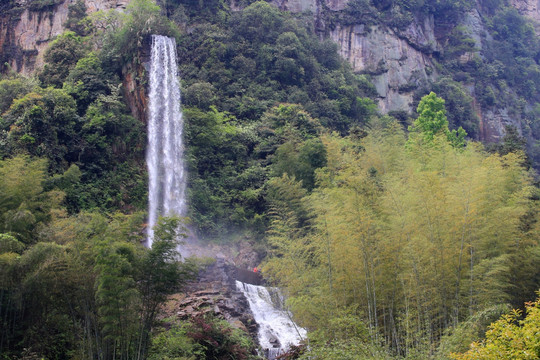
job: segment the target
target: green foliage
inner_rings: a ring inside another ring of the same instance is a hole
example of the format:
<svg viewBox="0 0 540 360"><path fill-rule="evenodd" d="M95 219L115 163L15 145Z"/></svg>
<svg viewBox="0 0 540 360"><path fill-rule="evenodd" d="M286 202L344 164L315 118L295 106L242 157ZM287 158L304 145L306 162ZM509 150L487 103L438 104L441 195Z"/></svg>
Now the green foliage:
<svg viewBox="0 0 540 360"><path fill-rule="evenodd" d="M278 9L263 1L257 1L246 8L238 18L237 22L235 24L235 32L237 35L250 41L255 41L263 43L274 43L281 34L279 30L282 29L284 21L285 20L283 15Z"/></svg>
<svg viewBox="0 0 540 360"><path fill-rule="evenodd" d="M496 305L482 310L474 314L466 320L454 327L449 328L441 339L437 354L436 359L445 360L449 359L451 353L464 352L469 348L471 341L477 341L484 338L489 325L509 310L508 305Z"/></svg>
<svg viewBox="0 0 540 360"><path fill-rule="evenodd" d="M21 153L39 157L45 157L49 159L49 166L54 172L58 172L66 168L66 164L74 160L78 148L77 139L77 131L80 125L80 120L77 116L74 99L63 90L51 88L39 89L29 93L23 97L14 101L9 110L5 113L3 127L7 132L7 141L9 152L16 154Z"/></svg>
<svg viewBox="0 0 540 360"><path fill-rule="evenodd" d="M67 78L69 72L76 64L79 59L82 58L87 51L87 47L82 38L73 32L67 31L54 40L46 51L44 57L46 63L42 70L38 76L43 85L47 86L50 85L58 88L62 86L63 81Z"/></svg>
<svg viewBox="0 0 540 360"><path fill-rule="evenodd" d="M535 55L538 51L540 44L534 34L534 26L518 13L516 9L509 7L498 12L495 16L491 25L491 29L494 37L494 41L488 51L489 57L496 58L503 67L503 71L496 74L497 78L504 79L508 85L515 87L519 95L529 99L537 97L540 90L540 73L538 65L534 59Z"/></svg>
<svg viewBox="0 0 540 360"><path fill-rule="evenodd" d="M525 318L521 320L521 310L514 310L508 314L502 316L501 319L491 324L490 328L486 333L486 337L485 341L472 343L470 350L463 354L452 354L452 359L463 360L500 359L514 359L518 360L535 359L539 359L540 349L540 338L537 336L540 331L540 299L527 304L527 314Z"/></svg>
<svg viewBox="0 0 540 360"><path fill-rule="evenodd" d="M224 219L237 224L242 223L255 215L256 203L260 200L256 193L251 193L263 184L265 178L264 173L257 175L258 169L250 169L251 164L248 156L249 148L253 147L254 140L252 131L238 126L234 118L230 114L218 112L214 107L206 113L195 108L185 109L185 114L188 120L186 131L188 150L187 154L190 168L190 196L192 207L192 217L196 225L201 229L216 234L220 226L225 226ZM248 208L251 213L245 213Z"/></svg>
<svg viewBox="0 0 540 360"><path fill-rule="evenodd" d="M42 11L53 10L51 9L62 2L61 0L31 0L26 5L30 10L38 12Z"/></svg>
<svg viewBox="0 0 540 360"><path fill-rule="evenodd" d="M377 94L366 75L354 75L338 56L336 45L329 40L321 42L312 32L308 23L301 19L280 11L266 2L255 2L227 17L209 17L206 22L198 17L191 17L188 21L195 30L187 33L179 39L179 61L183 84L183 102L189 107L186 111L187 150L190 170L189 193L192 212L190 216L199 229L214 236L226 230L248 229L260 237L266 221L267 203L261 190L270 177L287 173L302 181L307 189L315 188L315 169L324 165L324 152L316 138L324 127L346 134L350 128L366 125L376 114L376 106L372 98ZM201 5L194 2L182 1L179 5L189 15ZM230 126L218 125L222 116L227 116ZM293 148L302 149L295 155ZM169 1L169 9L175 6Z"/></svg>
<svg viewBox="0 0 540 360"><path fill-rule="evenodd" d="M91 22L86 15L87 8L84 0L77 0L76 2L69 5L68 8L68 17L66 23L64 23L65 28L74 32L80 36L84 36L88 35L91 31Z"/></svg>
<svg viewBox="0 0 540 360"><path fill-rule="evenodd" d="M518 131L515 127L511 126L505 126L506 133L501 143L496 146L495 150L502 155L505 155L509 153L522 152L524 153L526 148L526 140L520 136Z"/></svg>
<svg viewBox="0 0 540 360"><path fill-rule="evenodd" d="M150 360L194 360L202 357L204 353L201 345L197 344L187 335L188 331L188 327L185 325L181 326L174 324L169 328L171 329L161 331L152 337L152 345L149 351L148 358Z"/></svg>
<svg viewBox="0 0 540 360"><path fill-rule="evenodd" d="M101 95L109 95L110 91L110 82L107 82L106 75L101 66L101 63L96 53L92 52L79 60L75 66L70 72L64 84L64 89L76 100L78 111L81 116L87 111L89 105L95 101Z"/></svg>
<svg viewBox="0 0 540 360"><path fill-rule="evenodd" d="M424 141L429 142L433 141L435 135L441 134L448 130L448 122L446 116L445 102L444 99L438 97L434 92L430 92L430 94L423 97L419 104L417 109L418 117L414 122L412 127L408 130L412 132L419 132L422 136Z"/></svg>
<svg viewBox="0 0 540 360"><path fill-rule="evenodd" d="M23 244L14 237L8 234L0 234L0 254L11 253L20 253L22 252L24 248L24 244Z"/></svg>
<svg viewBox="0 0 540 360"><path fill-rule="evenodd" d="M372 113L374 107L363 98L375 95L373 86L364 77L353 75L336 54L336 47L328 41L322 43L306 29L306 25L265 2L257 2L232 15L225 25L198 24L197 31L191 32L180 40L179 60L186 93L185 97L190 105L196 105L204 109L210 105L207 100L200 104L201 95L191 95L190 91L209 93L210 88L214 105L220 110L230 112L242 124L255 121L267 110L277 102L301 103L311 116L318 118L323 125L345 133L351 125L367 121L366 116ZM203 88L192 85L205 83Z"/></svg>
<svg viewBox="0 0 540 360"><path fill-rule="evenodd" d="M463 127L469 137L474 139L478 137L478 118L473 107L473 100L461 84L455 81L445 77L443 77L433 84L432 89L438 95L445 100L445 107L447 110L446 114L449 128L456 129Z"/></svg>
<svg viewBox="0 0 540 360"><path fill-rule="evenodd" d="M194 265L177 262L176 239L179 219L162 220L156 230L156 248L146 249L141 246L143 216L137 215L129 216L118 214L107 217L94 213L81 213L76 217L69 217L58 211L48 226L43 226L39 234L33 233L34 238L42 241L29 245L23 250L22 245L8 235L0 235L2 251L0 258L0 287L2 311L0 315L0 349L7 357L20 353L25 349L43 358L92 358L98 353L105 359L123 359L144 358L149 345L148 337L153 326L157 309L168 294L179 289L194 273Z"/></svg>
<svg viewBox="0 0 540 360"><path fill-rule="evenodd" d="M467 53L473 52L477 52L475 40L469 37L467 33L467 29L462 26L456 26L450 33L448 36L448 45L447 49L444 54L444 55L447 60L453 59Z"/></svg>
<svg viewBox="0 0 540 360"><path fill-rule="evenodd" d="M63 195L57 191L44 192L43 185L46 178L46 162L22 156L0 161L0 233L5 233L5 236L11 235L19 241L28 244L35 242L35 232L50 220L51 210L59 207Z"/></svg>
<svg viewBox="0 0 540 360"><path fill-rule="evenodd" d="M196 270L190 262L180 263L181 256L177 249L180 244L180 238L187 238L186 229L183 224L185 219L173 218L160 218L154 232L155 238L150 249L146 253L139 265L139 269L142 278L138 281L138 285L144 304L143 308L150 327L155 317L158 306L166 300L166 296L175 292L182 288L186 281L192 278Z"/></svg>
<svg viewBox="0 0 540 360"><path fill-rule="evenodd" d="M317 187L309 194L301 188L300 183L286 176L269 180L270 228L267 238L270 250L262 273L288 290L290 305L300 324L309 328L312 335L310 343L313 353L306 352L305 357L336 358L384 358L384 351L377 354L379 344L386 344L398 355L410 358L427 358L449 326L455 326L454 337L445 339L439 355L443 357L473 337L482 336L482 329L500 304L516 301L518 296L514 291L515 280L522 276L528 280L519 282L519 288L531 290L538 287L537 273L526 258L538 263L534 214L538 206L532 199L531 180L521 166L522 158L513 152L503 157L487 154L475 143L457 147L447 140L443 126L425 125L433 135L431 142L418 141L406 151L403 132L397 124L387 121L374 122L368 135L345 138L323 136L322 141L326 149L326 166L317 170ZM443 101L432 95L419 108L421 114L432 114L445 126ZM353 326L361 330L357 339L351 340ZM468 318L470 323L459 325Z"/></svg>
<svg viewBox="0 0 540 360"><path fill-rule="evenodd" d="M473 3L467 0L437 0L433 1L426 2L426 6L429 12L433 14L436 19L444 23L455 21L467 11L473 7Z"/></svg>
<svg viewBox="0 0 540 360"><path fill-rule="evenodd" d="M16 76L18 77L8 78L0 80L0 114L2 114L8 110L14 100L32 91L37 85L33 79L27 78L20 76Z"/></svg>
<svg viewBox="0 0 540 360"><path fill-rule="evenodd" d="M95 21L94 25L104 31L99 35L105 38L104 42L103 54L112 62L111 66L119 68L125 63L138 58L140 49L145 45L149 44L150 36L154 34L178 37L178 31L176 26L168 19L161 15L160 7L152 0L134 0L129 2L124 13L119 16L110 14L99 14L94 16ZM100 23L103 19L105 23Z"/></svg>
<svg viewBox="0 0 540 360"><path fill-rule="evenodd" d="M309 334L309 346L299 359L341 359L345 360L362 359L391 359L392 357L381 347L374 342L370 342L369 337L369 331L366 327L361 317L358 316L353 308L339 309L329 318L327 326L323 329L319 329Z"/></svg>
<svg viewBox="0 0 540 360"><path fill-rule="evenodd" d="M303 144L299 144L289 141L283 144L276 150L275 159L272 168L272 175L279 177L285 173L295 177L299 182L300 180L306 189L311 190L315 187L315 170L326 165L326 151L322 143L319 139L308 139Z"/></svg>
<svg viewBox="0 0 540 360"><path fill-rule="evenodd" d="M251 354L254 352L254 346L250 337L241 330L232 327L226 320L222 320L208 315L193 318L188 329L187 335L200 347L199 353L196 359L220 360L229 358L243 360L255 359L256 357Z"/></svg>
<svg viewBox="0 0 540 360"><path fill-rule="evenodd" d="M176 23L184 25L209 21L223 23L229 17L230 5L228 2L221 0L166 0L160 3L160 6L170 19L174 20ZM254 2L251 0L243 0L236 4L241 6L246 2Z"/></svg>
<svg viewBox="0 0 540 360"><path fill-rule="evenodd" d="M423 97L420 102L417 109L418 117L409 129L411 136L410 142L414 142L417 135L421 136L422 141L427 144L432 143L437 135L445 135L450 144L456 148L464 148L466 132L461 126L456 130L449 131L448 126L448 122L446 115L445 100L438 97L434 92L430 92L430 94Z"/></svg>
<svg viewBox="0 0 540 360"><path fill-rule="evenodd" d="M513 119L520 119L525 133L532 133L535 121L526 114L525 103L534 106L540 94L540 69L536 57L540 44L534 32L534 25L525 17L519 14L516 8L497 0L482 1L482 11L484 11L490 38L483 37L472 39L463 27L458 26L448 33L444 53L439 58L442 72L467 86L477 101L477 105L484 114L496 108L505 108ZM454 85L446 80L446 84L433 85L429 88L447 100L450 127L455 128L460 125L465 129L470 137L475 138L479 137L477 120L462 96ZM533 144L526 150L534 157L535 149ZM452 102L459 106L455 110L450 107Z"/></svg>
<svg viewBox="0 0 540 360"><path fill-rule="evenodd" d="M8 78L0 82L0 102L4 115L0 122L0 155L7 156L26 154L47 158L50 173L60 174L74 164L80 170L79 179L62 188L66 193L65 203L72 214L82 209L126 209L141 208L146 205L146 179L144 175L143 156L145 138L141 123L130 115L122 97L120 80L111 67L107 68L102 61L102 52L86 52L79 47L85 40L71 32L67 32L58 38L49 48L45 67L50 66L52 77L45 79L45 69L41 76L43 82L53 82L63 89L40 88L31 79L17 78Z"/></svg>

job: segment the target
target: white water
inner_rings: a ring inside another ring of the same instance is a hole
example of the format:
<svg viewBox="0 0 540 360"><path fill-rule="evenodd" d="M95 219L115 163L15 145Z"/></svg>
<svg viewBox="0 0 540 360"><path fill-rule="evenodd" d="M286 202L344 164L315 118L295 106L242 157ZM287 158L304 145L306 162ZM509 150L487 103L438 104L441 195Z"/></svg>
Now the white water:
<svg viewBox="0 0 540 360"><path fill-rule="evenodd" d="M185 198L186 176L184 171L183 152L183 120L180 105L180 90L177 71L176 46L174 39L163 36L153 35L151 53L149 105L148 132L147 164L149 175L149 207L147 241L148 247L152 246L154 233L153 228L157 222L158 216L185 215L186 202Z"/></svg>
<svg viewBox="0 0 540 360"><path fill-rule="evenodd" d="M290 312L284 309L282 296L277 288L269 288L243 283L236 280L236 286L238 290L243 292L248 301L255 320L259 326L258 340L268 359L274 359L280 354L286 351L290 345L298 345L302 339L306 337L306 330L298 326L292 321Z"/></svg>

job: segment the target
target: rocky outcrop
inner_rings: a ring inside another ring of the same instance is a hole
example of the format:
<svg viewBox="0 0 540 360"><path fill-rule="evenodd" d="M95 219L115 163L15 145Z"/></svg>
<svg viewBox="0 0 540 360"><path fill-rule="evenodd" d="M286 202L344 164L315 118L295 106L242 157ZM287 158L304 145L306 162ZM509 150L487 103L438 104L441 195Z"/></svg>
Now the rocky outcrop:
<svg viewBox="0 0 540 360"><path fill-rule="evenodd" d="M197 280L188 284L183 294L176 294L171 296L160 313L160 319L176 318L182 320L189 320L205 314L211 314L226 320L234 327L244 331L250 335L256 344L258 327L251 313L249 304L243 293L236 290L235 281L237 277L237 268L223 259L219 259L201 271Z"/></svg>
<svg viewBox="0 0 540 360"><path fill-rule="evenodd" d="M523 15L537 22L538 23L536 27L537 30L540 29L540 1L536 0L510 0L510 5L514 7Z"/></svg>
<svg viewBox="0 0 540 360"><path fill-rule="evenodd" d="M316 0L275 0L271 2L282 10L294 12L294 13L309 12L314 14L318 13L319 7Z"/></svg>
<svg viewBox="0 0 540 360"><path fill-rule="evenodd" d="M390 30L375 26L368 30L363 24L343 27L339 26L330 32L330 37L340 45L339 50L342 57L348 60L355 72L371 74L375 87L380 98L379 103L380 110L384 113L395 110L410 110L412 103L412 92L417 86L428 78L428 74L433 68L429 53L437 47L433 32L426 34L421 27L411 26L409 31L405 32L406 36L400 37ZM425 47L426 52L420 51L417 47Z"/></svg>
<svg viewBox="0 0 540 360"><path fill-rule="evenodd" d="M146 69L143 65L128 63L122 67L122 86L124 97L131 112L134 117L142 122L146 123L148 103L147 90L145 84L145 77L147 73Z"/></svg>
<svg viewBox="0 0 540 360"><path fill-rule="evenodd" d="M341 56L349 62L355 72L369 74L379 96L379 109L384 113L398 110L412 112L414 90L419 86L438 77L431 55L444 52L445 37L455 24L445 24L436 28L433 17L416 17L407 28L398 30L381 25L368 27L359 19L358 24L344 26L335 21L331 25L325 24L325 13L331 12L335 13L345 9L350 0L273 0L274 4L281 9L293 12L312 12L315 18L316 27L322 36L328 36L338 44ZM480 121L479 126L480 140L487 142L498 142L505 134L505 125L511 125L520 130L520 120L509 115L505 108L482 109L477 105L477 112ZM463 17L460 24L466 28L468 34L475 42L476 53L470 52L463 54L459 60L463 64L474 60L478 53L482 57L481 51L490 37L485 25L481 7L479 4ZM540 0L511 0L510 5L514 6L520 13L540 23ZM471 96L475 97L474 86L466 85Z"/></svg>
<svg viewBox="0 0 540 360"><path fill-rule="evenodd" d="M310 12L316 15L321 13L324 9L328 9L334 11L344 10L350 0L272 0L271 3L272 3L282 10L284 10L298 13L299 12Z"/></svg>
<svg viewBox="0 0 540 360"><path fill-rule="evenodd" d="M359 24L343 26L338 23L331 26L325 25L324 12L338 12L345 9L350 0L275 0L271 2L280 9L295 12L310 12L314 15L317 28L323 36L327 35L339 45L339 52L352 66L354 71L371 75L379 97L379 108L384 113L396 110L411 111L413 90L421 83L426 81L432 73L433 67L431 56L433 52L441 50L435 35L433 17L427 17L423 19L417 18L405 29L398 33L391 29L382 25L370 27L366 26L359 20Z"/></svg>
<svg viewBox="0 0 540 360"><path fill-rule="evenodd" d="M29 75L36 69L43 65L43 56L46 49L54 38L63 32L68 13L68 6L76 0L66 0L58 2L54 6L43 8L38 11L30 9L26 0L18 0L15 8L0 14L0 45L3 52L9 56L7 60L11 69L23 74ZM85 0L88 13L100 10L117 9L123 9L130 0Z"/></svg>

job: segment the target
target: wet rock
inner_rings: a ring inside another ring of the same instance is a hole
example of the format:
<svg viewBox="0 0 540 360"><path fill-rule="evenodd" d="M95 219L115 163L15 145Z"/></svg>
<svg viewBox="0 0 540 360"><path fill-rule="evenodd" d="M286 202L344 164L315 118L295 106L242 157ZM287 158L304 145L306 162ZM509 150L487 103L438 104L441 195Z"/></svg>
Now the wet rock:
<svg viewBox="0 0 540 360"><path fill-rule="evenodd" d="M215 263L207 267L200 272L197 280L188 284L184 294L176 294L170 297L168 302L165 304L159 317L162 319L173 317L183 320L188 320L195 317L207 314L211 314L226 320L234 327L242 330L249 334L255 343L257 343L257 336L258 326L251 313L248 302L243 293L237 291L235 285L235 279L237 268L223 259L218 259Z"/></svg>

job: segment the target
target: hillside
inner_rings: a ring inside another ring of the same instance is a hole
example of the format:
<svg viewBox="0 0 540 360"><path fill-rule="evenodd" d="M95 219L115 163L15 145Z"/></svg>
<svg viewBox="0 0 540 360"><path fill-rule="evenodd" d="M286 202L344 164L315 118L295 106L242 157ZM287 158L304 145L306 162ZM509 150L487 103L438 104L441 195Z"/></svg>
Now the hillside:
<svg viewBox="0 0 540 360"><path fill-rule="evenodd" d="M532 303L540 286L540 232L538 174L540 157L540 10L534 1L477 0L313 0L239 1L209 0L11 0L0 4L0 335L0 354L7 359L257 359L252 317L242 315L247 305L233 284L234 267L261 269L266 282L283 289L296 322L307 329L310 347L293 348L287 359L467 359L494 351L513 359L518 348L537 352L537 342L512 343L513 336L535 330L538 302ZM151 50L154 34L163 35L177 53L184 124L182 151L187 181L187 218L163 217L150 233L148 204L150 176L166 177L162 169L149 176L147 167ZM218 265L206 258L176 262L187 253L219 257ZM156 234L151 249L144 246L149 233ZM211 278L226 268L227 279ZM190 284L199 271L204 282ZM243 303L241 308L230 305L231 298ZM469 343L486 340L468 352ZM185 237L191 245L178 247ZM527 321L519 312L528 309Z"/></svg>

